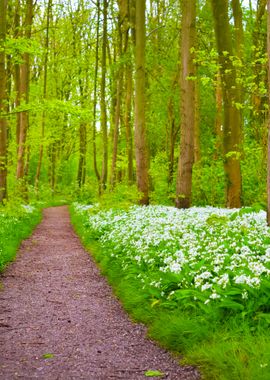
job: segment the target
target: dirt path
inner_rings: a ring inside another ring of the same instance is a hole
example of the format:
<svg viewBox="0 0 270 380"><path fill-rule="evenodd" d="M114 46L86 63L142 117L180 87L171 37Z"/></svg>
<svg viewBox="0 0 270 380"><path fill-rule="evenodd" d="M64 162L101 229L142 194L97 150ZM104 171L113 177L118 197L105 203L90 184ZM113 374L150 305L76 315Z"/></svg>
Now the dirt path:
<svg viewBox="0 0 270 380"><path fill-rule="evenodd" d="M4 286L0 293L0 380L19 379L61 379L65 380L74 379L100 380L119 379L146 379L144 372L148 370L159 370L166 373L165 379L199 379L198 373L191 367L180 368L170 355L145 338L145 327L132 323L113 295L110 288L72 230L66 206L45 209L43 221L37 228L31 238L23 242L16 262L11 265L0 279Z"/></svg>

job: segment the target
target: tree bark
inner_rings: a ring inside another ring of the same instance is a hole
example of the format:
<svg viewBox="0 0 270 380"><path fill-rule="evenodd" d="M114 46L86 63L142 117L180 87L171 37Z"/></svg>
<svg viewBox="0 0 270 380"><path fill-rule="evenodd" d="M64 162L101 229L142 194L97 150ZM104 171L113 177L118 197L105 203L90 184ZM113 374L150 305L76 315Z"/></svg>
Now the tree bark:
<svg viewBox="0 0 270 380"><path fill-rule="evenodd" d="M80 143L79 150L79 162L78 166L77 181L80 188L85 182L86 162L86 153L87 143L86 145L87 137L87 131L85 122L81 122L80 125L79 131L80 135L80 140L79 138Z"/></svg>
<svg viewBox="0 0 270 380"><path fill-rule="evenodd" d="M24 175L25 153L25 146L27 131L29 123L29 115L27 110L26 110L19 113L19 143L18 148L17 171L17 178L20 182L20 189L22 197L26 197L26 193L27 191L26 186L24 183ZM30 61L30 56L28 52L24 52L23 55L23 62L20 66L20 87L19 91L20 97L20 102L23 103L28 104L29 98L29 83ZM33 4L32 0L27 0L26 3L25 17L24 28L24 37L30 40L31 34L31 29L33 13Z"/></svg>
<svg viewBox="0 0 270 380"><path fill-rule="evenodd" d="M269 107L268 114L268 137L267 158L267 223L269 227L270 225L270 109ZM270 106L270 58L269 60L270 54L270 0L267 0L267 44L268 66L268 103Z"/></svg>
<svg viewBox="0 0 270 380"><path fill-rule="evenodd" d="M97 165L97 158L96 137L96 119L97 97L97 83L98 77L99 55L99 37L100 15L100 0L97 0L97 17L96 34L96 38L95 59L95 64L94 81L94 85L93 106L93 158L93 162L94 170L99 186L99 195L100 193L100 182L101 178Z"/></svg>
<svg viewBox="0 0 270 380"><path fill-rule="evenodd" d="M6 67L5 69L6 61L6 56L4 46L5 41L6 37L6 26L7 18L6 20L7 10L7 0L0 0L0 202L2 203L7 197L7 121L5 117L2 113L5 113L6 107L7 98L6 89Z"/></svg>
<svg viewBox="0 0 270 380"><path fill-rule="evenodd" d="M49 42L49 31L51 14L52 6L52 0L48 0L47 10L46 29L45 49L44 66L43 90L43 99L44 101L47 97L47 82L48 64ZM45 124L46 118L45 111L44 109L42 113L41 130L41 141L39 154L39 158L36 172L35 181L35 189L37 193L38 191L39 181L43 156L44 146L45 128Z"/></svg>
<svg viewBox="0 0 270 380"><path fill-rule="evenodd" d="M180 79L181 93L181 129L180 152L178 165L176 189L176 207L181 208L188 208L191 204L192 182L192 170L194 159L194 139L195 117L195 80L188 77L194 77L195 73L195 67L193 61L193 54L191 50L195 45L196 30L195 26L196 16L196 0L181 0L182 20L181 45L181 75Z"/></svg>
<svg viewBox="0 0 270 380"><path fill-rule="evenodd" d="M114 116L114 122L113 143L112 161L111 170L111 174L110 183L113 189L114 185L115 187L116 179L116 168L117 160L118 146L119 130L120 118L121 106L121 102L122 82L121 73L118 73L118 79L116 85L116 100Z"/></svg>
<svg viewBox="0 0 270 380"><path fill-rule="evenodd" d="M235 37L235 43L236 53L238 57L238 58L242 59L243 55L243 44L244 40L243 19L243 14L241 6L239 0L232 0L231 2L233 14L234 21Z"/></svg>
<svg viewBox="0 0 270 380"><path fill-rule="evenodd" d="M123 23L124 25L124 33L125 37L124 46L124 55L126 56L125 73L124 77L125 79L125 99L124 122L126 134L126 151L128 163L127 173L128 177L128 183L132 184L134 179L133 166L133 144L131 118L132 101L133 81L133 77L132 62L130 48L131 44L130 43L129 30L132 29L130 25L132 24L131 16L132 10L132 4L129 0L124 19Z"/></svg>
<svg viewBox="0 0 270 380"><path fill-rule="evenodd" d="M15 88L16 94L15 103L15 107L19 107L20 105L20 64L15 62L14 67L14 74ZM20 0L17 0L16 2L14 18L14 27L15 31L14 36L15 39L20 37L21 33L20 29L21 17ZM17 113L16 118L16 134L17 154L18 152L19 143L20 127L20 113Z"/></svg>
<svg viewBox="0 0 270 380"><path fill-rule="evenodd" d="M267 95L262 95L259 90L260 82L267 82L267 75L262 68L261 64L256 63L253 67L254 80L257 90L253 91L251 96L252 100L251 123L254 133L254 137L259 145L265 137L265 124L267 117L267 113L265 110L264 104L268 102ZM267 1L268 0L258 0L257 2L256 17L254 21L254 24L252 36L252 43L255 48L253 52L252 60L256 60L259 56L263 56L267 48L266 43L265 34L261 32L264 28L264 23Z"/></svg>
<svg viewBox="0 0 270 380"><path fill-rule="evenodd" d="M125 101L125 108L124 121L126 133L126 145L128 164L128 180L129 184L133 183L133 144L132 131L131 118L132 96L132 91L133 87L132 82L133 82L132 77L132 67L131 63L127 63L125 71L125 88L126 92Z"/></svg>
<svg viewBox="0 0 270 380"><path fill-rule="evenodd" d="M241 93L238 85L236 81L236 74L230 58L233 54L233 46L229 20L228 13L228 0L212 0L212 6L217 47L219 58L222 88L224 111L224 138L223 142L224 150L224 167L226 178L226 205L230 208L236 208L241 206L241 179L240 156L241 152L240 148L241 140L241 113L237 104L241 103Z"/></svg>
<svg viewBox="0 0 270 380"><path fill-rule="evenodd" d="M136 1L136 19L135 23L136 27L135 61L135 146L136 162L137 186L142 195L141 196L140 203L144 205L149 204L149 188L148 165L148 152L146 139L145 118L145 0Z"/></svg>
<svg viewBox="0 0 270 380"><path fill-rule="evenodd" d="M106 61L107 39L107 15L108 1L104 0L103 11L103 30L102 53L102 58L101 67L102 71L101 78L100 103L101 115L101 125L103 144L103 159L102 166L101 185L104 190L106 188L108 173L108 140L107 121L106 98Z"/></svg>
<svg viewBox="0 0 270 380"><path fill-rule="evenodd" d="M125 9L127 5L127 2L118 1L119 10L118 19L118 37L117 50L119 63L117 69L115 76L116 86L116 98L114 114L114 122L113 145L112 157L111 172L111 177L110 179L111 187L114 188L116 181L117 176L116 175L117 157L118 151L119 129L121 118L121 110L122 102L123 94L122 96L123 90L123 62L122 64L123 56L123 35L125 31L123 25L125 17Z"/></svg>

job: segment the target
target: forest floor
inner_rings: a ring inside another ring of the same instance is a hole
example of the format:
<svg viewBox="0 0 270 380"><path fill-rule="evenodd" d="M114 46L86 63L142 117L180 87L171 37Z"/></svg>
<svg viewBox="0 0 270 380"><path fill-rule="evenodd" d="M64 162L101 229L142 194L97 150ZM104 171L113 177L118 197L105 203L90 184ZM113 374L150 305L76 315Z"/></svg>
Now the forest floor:
<svg viewBox="0 0 270 380"><path fill-rule="evenodd" d="M147 370L160 371L164 375L157 378L196 380L200 378L198 371L192 367L178 365L178 360L146 337L146 329L143 325L133 323L125 312L113 294L112 290L87 252L83 248L70 223L68 210L65 206L45 209L43 220L33 233L32 237L23 242L15 262L11 264L1 277L0 304L0 380L27 379L66 379L81 379L94 380L123 379L127 380L136 379L156 378Z"/></svg>

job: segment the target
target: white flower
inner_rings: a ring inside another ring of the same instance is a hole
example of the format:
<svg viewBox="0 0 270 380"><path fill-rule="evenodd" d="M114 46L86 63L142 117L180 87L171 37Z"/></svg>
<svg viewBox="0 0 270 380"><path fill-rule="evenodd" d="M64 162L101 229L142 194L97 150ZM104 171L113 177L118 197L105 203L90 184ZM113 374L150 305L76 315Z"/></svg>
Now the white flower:
<svg viewBox="0 0 270 380"><path fill-rule="evenodd" d="M221 296L215 292L213 292L210 296L211 299L217 299L221 298Z"/></svg>
<svg viewBox="0 0 270 380"><path fill-rule="evenodd" d="M182 269L180 264L176 262L175 262L171 264L170 267L170 271L174 273L177 273L181 271L181 269Z"/></svg>
<svg viewBox="0 0 270 380"><path fill-rule="evenodd" d="M202 292L203 291L209 289L211 289L213 285L214 284L207 283L205 285L204 283L201 287Z"/></svg>
<svg viewBox="0 0 270 380"><path fill-rule="evenodd" d="M245 289L242 293L242 299L248 299L248 293Z"/></svg>
<svg viewBox="0 0 270 380"><path fill-rule="evenodd" d="M228 273L225 273L219 277L215 282L223 288L225 288L229 282L229 277Z"/></svg>

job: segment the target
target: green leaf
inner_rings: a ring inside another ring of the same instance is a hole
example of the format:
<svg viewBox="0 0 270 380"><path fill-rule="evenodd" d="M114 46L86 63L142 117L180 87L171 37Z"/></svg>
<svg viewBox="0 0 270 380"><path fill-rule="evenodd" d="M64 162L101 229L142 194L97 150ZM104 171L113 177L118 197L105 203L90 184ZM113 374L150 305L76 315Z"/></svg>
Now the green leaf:
<svg viewBox="0 0 270 380"><path fill-rule="evenodd" d="M260 312L262 313L256 313L256 315L254 319L261 319L265 320L269 325L270 321L270 313L266 313Z"/></svg>
<svg viewBox="0 0 270 380"><path fill-rule="evenodd" d="M222 300L218 306L220 308L222 308L234 310L244 310L244 306L241 304L237 302L230 300Z"/></svg>
<svg viewBox="0 0 270 380"><path fill-rule="evenodd" d="M158 370L149 370L147 371L143 374L147 377L159 377L164 376L164 373L163 373Z"/></svg>
<svg viewBox="0 0 270 380"><path fill-rule="evenodd" d="M50 359L54 357L54 354L50 353L46 353L42 355L43 359Z"/></svg>

